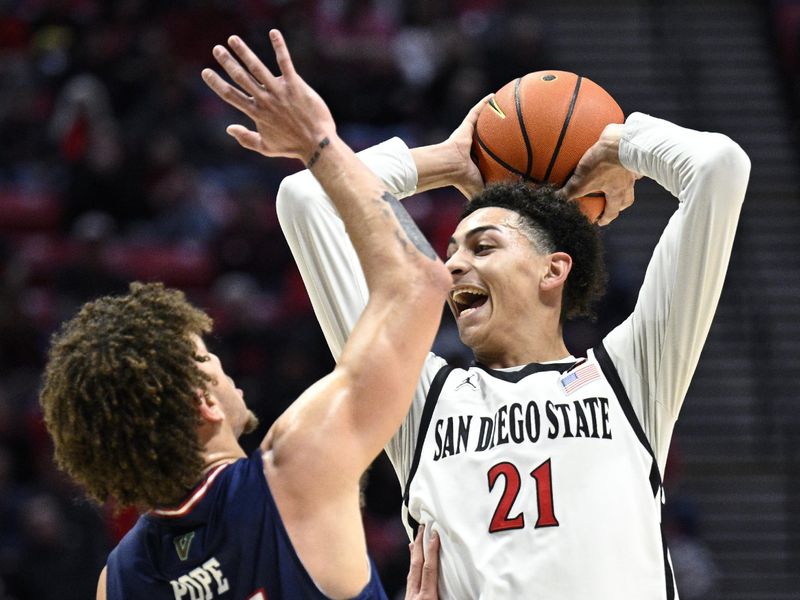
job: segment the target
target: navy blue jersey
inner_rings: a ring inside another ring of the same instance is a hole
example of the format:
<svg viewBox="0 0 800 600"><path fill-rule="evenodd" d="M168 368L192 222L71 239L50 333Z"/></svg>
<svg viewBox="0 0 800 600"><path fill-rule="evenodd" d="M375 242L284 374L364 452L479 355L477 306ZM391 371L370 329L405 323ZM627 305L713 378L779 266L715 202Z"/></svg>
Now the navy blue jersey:
<svg viewBox="0 0 800 600"><path fill-rule="evenodd" d="M263 473L261 451L257 450L248 458L214 468L178 508L153 511L141 517L133 528L108 556L106 588L108 600L208 600L218 598L236 600L325 599L300 562L284 527ZM357 600L386 599L374 565L371 561L371 579Z"/></svg>

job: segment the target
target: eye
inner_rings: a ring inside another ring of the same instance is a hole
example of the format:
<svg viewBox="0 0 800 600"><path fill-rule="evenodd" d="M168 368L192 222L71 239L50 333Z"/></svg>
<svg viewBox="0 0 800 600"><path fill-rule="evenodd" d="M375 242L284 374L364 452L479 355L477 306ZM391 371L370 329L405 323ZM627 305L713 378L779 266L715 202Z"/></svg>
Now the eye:
<svg viewBox="0 0 800 600"><path fill-rule="evenodd" d="M485 244L476 244L473 250L476 255L482 255L486 253L492 249L493 247L489 245Z"/></svg>

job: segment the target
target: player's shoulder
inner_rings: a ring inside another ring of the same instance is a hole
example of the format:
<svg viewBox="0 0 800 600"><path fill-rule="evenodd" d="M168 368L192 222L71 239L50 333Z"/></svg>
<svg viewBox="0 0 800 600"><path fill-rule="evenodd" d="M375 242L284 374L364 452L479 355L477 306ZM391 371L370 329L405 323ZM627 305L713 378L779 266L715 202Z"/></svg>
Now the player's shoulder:
<svg viewBox="0 0 800 600"><path fill-rule="evenodd" d="M113 560L123 557L127 557L138 554L143 551L147 531L150 525L145 515L141 515L132 527L123 536L118 543L109 554L108 563L111 564Z"/></svg>
<svg viewBox="0 0 800 600"><path fill-rule="evenodd" d="M112 600L123 597L123 590L131 589L140 585L140 578L147 578L153 575L153 568L149 559L150 553L147 542L149 529L152 525L145 515L141 515L135 524L122 538L109 554L104 570L103 583L105 597Z"/></svg>
<svg viewBox="0 0 800 600"><path fill-rule="evenodd" d="M232 513L241 515L241 508L245 506L254 506L269 493L269 488L264 474L262 450L258 448L248 456L234 461L221 471L219 476L212 486L213 508L220 514Z"/></svg>

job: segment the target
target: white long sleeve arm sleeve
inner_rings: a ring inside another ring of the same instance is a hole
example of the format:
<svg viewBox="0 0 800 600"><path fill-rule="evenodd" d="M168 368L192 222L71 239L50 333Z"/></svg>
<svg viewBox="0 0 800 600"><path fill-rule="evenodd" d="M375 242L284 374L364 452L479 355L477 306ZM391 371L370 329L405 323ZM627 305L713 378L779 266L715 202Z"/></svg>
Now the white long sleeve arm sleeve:
<svg viewBox="0 0 800 600"><path fill-rule="evenodd" d="M367 303L368 291L361 267L341 219L329 198L310 171L304 170L284 179L277 194L277 213L280 224L309 294L313 308L334 358L338 359L349 334ZM402 198L414 193L417 181L416 169L408 147L397 137L358 153L359 157L384 183L395 196Z"/></svg>
<svg viewBox="0 0 800 600"><path fill-rule="evenodd" d="M690 130L640 113L634 113L626 121L619 150L620 160L626 168L653 179L679 199L679 203L653 253L633 313L604 339L604 344L618 371L655 453L663 474L672 431L714 316L725 277L738 220L749 176L750 161L742 149L725 135Z"/></svg>

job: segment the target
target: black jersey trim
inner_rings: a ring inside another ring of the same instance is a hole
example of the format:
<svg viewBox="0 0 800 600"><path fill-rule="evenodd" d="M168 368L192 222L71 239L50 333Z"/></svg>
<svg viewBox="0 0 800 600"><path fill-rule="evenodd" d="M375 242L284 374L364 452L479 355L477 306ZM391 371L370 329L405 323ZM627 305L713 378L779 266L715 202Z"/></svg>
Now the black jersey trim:
<svg viewBox="0 0 800 600"><path fill-rule="evenodd" d="M668 551L668 547L663 525L664 521L662 516L660 530L661 528L662 546L664 559L664 563L666 583L666 600L675 600L675 586L674 577Z"/></svg>
<svg viewBox="0 0 800 600"><path fill-rule="evenodd" d="M531 363L520 369L515 371L504 371L492 369L476 361L473 366L481 369L493 377L512 383L517 383L530 375L542 372L555 371L562 373L566 372L577 364L576 362L552 363L545 364L537 363Z"/></svg>
<svg viewBox="0 0 800 600"><path fill-rule="evenodd" d="M412 539L416 539L420 525L420 523L415 520L408 511L408 508L406 511L407 523L410 528L412 532Z"/></svg>
<svg viewBox="0 0 800 600"><path fill-rule="evenodd" d="M407 480L404 488L403 501L408 513L407 518L408 525L413 531L415 537L419 524L417 521L413 519L408 511L410 486L418 468L421 457L423 445L432 416L442 389L446 380L449 375L456 367L446 364L438 371L433 380L427 394L419 426L414 455Z"/></svg>
<svg viewBox="0 0 800 600"><path fill-rule="evenodd" d="M615 393L622 409L637 438L650 455L653 461L649 478L654 497L658 494L662 482L654 452L638 418L616 370L607 352L602 343L594 349L595 355L605 376Z"/></svg>
<svg viewBox="0 0 800 600"><path fill-rule="evenodd" d="M654 453L640 422L637 417L617 371L603 343L594 348L594 353L605 376L615 393L622 409L633 430L640 442L651 456L652 461L649 479L653 494L656 499L662 484L662 480ZM663 517L662 519L661 532L665 574L666 596L667 600L675 600L675 595L674 577L669 559L667 544L663 529Z"/></svg>

